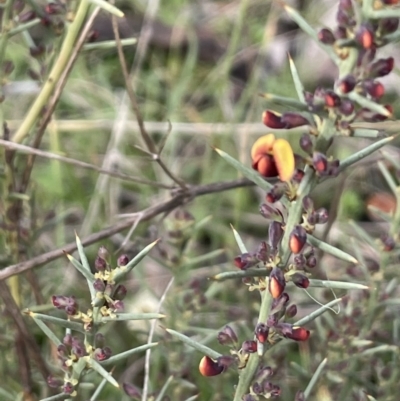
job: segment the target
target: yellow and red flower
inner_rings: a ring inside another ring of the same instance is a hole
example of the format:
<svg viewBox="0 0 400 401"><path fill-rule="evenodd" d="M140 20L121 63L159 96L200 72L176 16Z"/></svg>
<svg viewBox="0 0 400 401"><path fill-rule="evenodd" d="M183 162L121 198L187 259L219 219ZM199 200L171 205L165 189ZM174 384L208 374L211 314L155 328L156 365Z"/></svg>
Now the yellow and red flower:
<svg viewBox="0 0 400 401"><path fill-rule="evenodd" d="M287 140L279 138L275 138L274 134L270 133L258 139L254 144L251 150L252 165L253 169L257 170L263 177L272 177L279 176L281 181L287 181L291 179L295 169L295 160L292 148Z"/></svg>

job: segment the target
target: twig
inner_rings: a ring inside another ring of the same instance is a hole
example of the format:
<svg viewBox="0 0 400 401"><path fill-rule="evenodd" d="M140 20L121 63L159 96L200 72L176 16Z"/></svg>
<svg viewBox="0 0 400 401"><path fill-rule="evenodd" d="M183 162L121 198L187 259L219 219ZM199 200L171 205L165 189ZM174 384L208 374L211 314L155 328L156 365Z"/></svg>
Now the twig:
<svg viewBox="0 0 400 401"><path fill-rule="evenodd" d="M21 336L24 340L27 347L30 351L33 359L41 374L45 381L50 373L41 355L40 350L37 344L33 335L29 331L26 326L21 314L20 309L17 305L7 285L4 281L0 281L0 296L7 311L8 316L14 321L17 331Z"/></svg>
<svg viewBox="0 0 400 401"><path fill-rule="evenodd" d="M166 201L145 209L132 217L91 235L81 241L84 246L90 245L120 232L134 224L139 214L142 222L147 221L160 214L170 211L183 204L189 199L204 195L220 192L241 187L255 185L247 179L240 179L238 180L190 187L186 190L180 190L176 192L172 198ZM66 255L65 253L72 253L77 249L75 241L61 248L38 256L28 261L22 262L8 267L0 271L0 281L55 260Z"/></svg>
<svg viewBox="0 0 400 401"><path fill-rule="evenodd" d="M174 175L164 163L161 159L154 143L152 139L146 130L144 125L144 121L138 105L136 95L131 84L128 70L118 29L116 18L113 15L112 20L112 24L117 46L118 55L125 83L126 90L128 94L132 108L136 117L139 128L140 134L147 148L151 153L154 159L166 174L169 177L182 188L186 188L186 184Z"/></svg>
<svg viewBox="0 0 400 401"><path fill-rule="evenodd" d="M127 174L116 172L93 165L88 163L62 156L52 153L44 151L39 150L31 147L0 139L0 146L1 146L7 149L14 149L26 154L30 154L46 158L55 160L80 167L86 169L91 170L117 178L127 181L133 182L146 185L150 185L156 187L167 189L172 189L173 187L165 184L143 179L141 178L133 177Z"/></svg>
<svg viewBox="0 0 400 401"><path fill-rule="evenodd" d="M148 393L148 387L150 371L150 365L151 347L146 351L145 360L144 375L144 379L142 395L142 401L146 401ZM174 281L174 277L172 277L168 283L160 299L158 304L157 313L160 313L163 302L164 303L166 296ZM154 319L151 324L151 327L149 332L148 343L149 344L152 342L156 326L158 321Z"/></svg>

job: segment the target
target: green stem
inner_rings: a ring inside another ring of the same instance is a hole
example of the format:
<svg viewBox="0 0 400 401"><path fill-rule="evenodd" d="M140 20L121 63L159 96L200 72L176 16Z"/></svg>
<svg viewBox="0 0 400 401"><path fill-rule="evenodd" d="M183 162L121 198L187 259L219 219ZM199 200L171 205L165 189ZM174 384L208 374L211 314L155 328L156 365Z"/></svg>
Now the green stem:
<svg viewBox="0 0 400 401"><path fill-rule="evenodd" d="M21 125L13 137L13 142L20 143L26 138L33 127L38 117L50 98L55 86L64 70L73 50L78 35L85 20L86 15L90 5L89 0L81 0L78 7L75 18L71 25L69 27L61 48L59 56L54 65L40 93L32 105L29 111Z"/></svg>
<svg viewBox="0 0 400 401"><path fill-rule="evenodd" d="M259 365L260 359L259 355L256 353L250 354L250 356L245 368L241 372L235 394L234 401L241 401L243 396L248 392L252 380L256 372ZM264 290L261 294L262 299L261 304L258 321L259 322L265 323L268 317L272 303L272 299L271 295L268 290Z"/></svg>
<svg viewBox="0 0 400 401"><path fill-rule="evenodd" d="M305 170L305 174L297 192L297 199L291 203L285 229L285 233L281 243L281 248L280 252L281 258L281 267L285 267L291 254L289 246L289 240L290 234L296 225L300 223L303 210L302 203L302 199L311 192L317 182L317 176L313 168L307 167ZM245 394L248 393L251 382L256 372L260 359L258 355L254 352L250 357L245 368L241 372L235 394L234 401L240 401ZM320 126L320 133L317 140L316 147L319 151L326 153L331 143L331 139L335 133L334 121L325 119ZM272 300L271 294L267 290L262 293L262 297L258 321L262 324L266 322L270 311Z"/></svg>

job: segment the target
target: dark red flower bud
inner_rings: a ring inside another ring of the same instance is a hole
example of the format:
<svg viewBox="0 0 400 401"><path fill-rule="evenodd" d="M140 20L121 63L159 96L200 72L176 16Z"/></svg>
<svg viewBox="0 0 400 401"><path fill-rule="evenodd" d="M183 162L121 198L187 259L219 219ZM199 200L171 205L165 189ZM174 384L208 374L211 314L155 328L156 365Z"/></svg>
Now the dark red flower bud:
<svg viewBox="0 0 400 401"><path fill-rule="evenodd" d="M395 32L398 28L399 26L399 19L397 18L382 18L380 21L381 33L383 34L387 34Z"/></svg>
<svg viewBox="0 0 400 401"><path fill-rule="evenodd" d="M329 90L327 90L326 89L324 98L326 106L331 108L340 106L341 100L339 96L333 91Z"/></svg>
<svg viewBox="0 0 400 401"><path fill-rule="evenodd" d="M296 273L292 275L292 280L295 285L300 288L304 288L302 289L308 288L310 283L308 278L302 274L300 273Z"/></svg>
<svg viewBox="0 0 400 401"><path fill-rule="evenodd" d="M307 259L306 265L310 268L314 268L317 264L317 260L315 256L311 256Z"/></svg>
<svg viewBox="0 0 400 401"><path fill-rule="evenodd" d="M390 58L376 60L376 62L370 65L368 70L370 78L371 77L380 77L388 75L393 69L394 67L394 61L393 57L388 57Z"/></svg>
<svg viewBox="0 0 400 401"><path fill-rule="evenodd" d="M127 288L123 285L118 285L118 286L115 291L113 295L113 299L116 300L123 300L125 297L127 293Z"/></svg>
<svg viewBox="0 0 400 401"><path fill-rule="evenodd" d="M283 292L285 288L286 283L285 280L284 275L281 269L277 267L276 267L274 268L273 268L270 274L269 279L268 288L273 298L277 298L280 297Z"/></svg>
<svg viewBox="0 0 400 401"><path fill-rule="evenodd" d="M65 313L66 311L67 315L72 316L76 315L78 312L78 305L76 304L72 304L65 307Z"/></svg>
<svg viewBox="0 0 400 401"><path fill-rule="evenodd" d="M298 327L298 326L292 328L292 332L285 335L285 337L296 341L307 341L310 335L310 331L305 329L306 328Z"/></svg>
<svg viewBox="0 0 400 401"><path fill-rule="evenodd" d="M374 32L371 27L365 25L361 25L357 30L355 38L359 45L365 49L369 49L373 47L374 45Z"/></svg>
<svg viewBox="0 0 400 401"><path fill-rule="evenodd" d="M265 110L262 116L262 121L267 127L276 129L285 128L286 124L281 121L281 116L278 115L268 110Z"/></svg>
<svg viewBox="0 0 400 401"><path fill-rule="evenodd" d="M262 382L267 379L273 375L273 371L271 367L267 366L260 366L257 371L256 376L255 374L254 381L257 382Z"/></svg>
<svg viewBox="0 0 400 401"><path fill-rule="evenodd" d="M293 318L297 313L297 306L295 304L291 304L286 310L285 313L286 317L291 318Z"/></svg>
<svg viewBox="0 0 400 401"><path fill-rule="evenodd" d="M262 241L258 247L257 252L256 250L255 256L258 260L265 263L268 260L269 256L269 248L268 244L264 241Z"/></svg>
<svg viewBox="0 0 400 401"><path fill-rule="evenodd" d="M323 208L319 208L319 209L315 211L316 216L318 225L319 224L324 224L328 221L329 217L327 209Z"/></svg>
<svg viewBox="0 0 400 401"><path fill-rule="evenodd" d="M129 262L129 257L125 254L124 254L120 256L119 257L117 261L117 265L120 266L126 266Z"/></svg>
<svg viewBox="0 0 400 401"><path fill-rule="evenodd" d="M254 382L252 385L251 389L253 394L258 395L260 395L264 393L264 389L263 388L262 383L258 382Z"/></svg>
<svg viewBox="0 0 400 401"><path fill-rule="evenodd" d="M332 45L335 41L336 39L333 33L330 29L324 28L318 32L318 38L321 43L328 45Z"/></svg>
<svg viewBox="0 0 400 401"><path fill-rule="evenodd" d="M204 356L201 360L199 366L199 370L202 375L207 377L221 374L224 370L224 367L219 365L218 362L217 362L213 360L209 357L208 356Z"/></svg>
<svg viewBox="0 0 400 401"><path fill-rule="evenodd" d="M293 260L295 265L296 269L303 269L306 265L306 259L304 255L302 254L299 254L295 255Z"/></svg>
<svg viewBox="0 0 400 401"><path fill-rule="evenodd" d="M63 387L62 389L65 394L72 394L75 390L74 386L73 384L69 382L65 382Z"/></svg>
<svg viewBox="0 0 400 401"><path fill-rule="evenodd" d="M257 352L257 342L252 340L247 340L242 343L242 351L245 353L253 353Z"/></svg>
<svg viewBox="0 0 400 401"><path fill-rule="evenodd" d="M288 112L283 114L281 118L281 122L285 124L285 128L289 128L288 129L306 125L310 125L310 123L306 118L301 115L297 113L292 112Z"/></svg>
<svg viewBox="0 0 400 401"><path fill-rule="evenodd" d="M71 348L71 353L77 357L79 358L84 356L87 355L87 352L85 347L83 343L79 342L74 342Z"/></svg>
<svg viewBox="0 0 400 401"><path fill-rule="evenodd" d="M317 216L315 212L314 211L312 212L308 215L306 219L307 219L307 223L310 225L315 226L313 225L317 224Z"/></svg>
<svg viewBox="0 0 400 401"><path fill-rule="evenodd" d="M66 296L58 295L54 295L52 296L52 300L53 306L54 306L58 309L64 309L67 304L67 298Z"/></svg>
<svg viewBox="0 0 400 401"><path fill-rule="evenodd" d="M338 25L346 27L351 27L355 25L355 21L350 12L340 7L338 7L338 11L337 12L336 17L338 24Z"/></svg>
<svg viewBox="0 0 400 401"><path fill-rule="evenodd" d="M346 27L342 26L339 26L335 29L334 34L337 40L338 39L346 39L347 37L347 31Z"/></svg>
<svg viewBox="0 0 400 401"><path fill-rule="evenodd" d="M281 394L281 390L279 386L277 385L272 384L271 382L265 381L261 384L263 384L263 393L266 399L267 398L268 399L272 397L276 397L280 395Z"/></svg>
<svg viewBox="0 0 400 401"><path fill-rule="evenodd" d="M272 249L276 249L278 247L279 243L281 240L284 232L283 231L282 225L280 222L276 221L272 221L270 225L269 226L269 243Z"/></svg>
<svg viewBox="0 0 400 401"><path fill-rule="evenodd" d="M363 83L363 87L370 96L376 99L378 99L382 97L383 96L385 92L385 88L384 87L380 82L371 80L365 80Z"/></svg>
<svg viewBox="0 0 400 401"><path fill-rule="evenodd" d="M112 354L111 349L108 347L101 348L99 348L95 349L94 354L94 359L96 359L98 361L103 361L109 359Z"/></svg>
<svg viewBox="0 0 400 401"><path fill-rule="evenodd" d="M135 386L131 384L127 383L123 383L123 389L126 394L130 397L136 399L141 399L141 391Z"/></svg>
<svg viewBox="0 0 400 401"><path fill-rule="evenodd" d="M304 246L307 240L307 235L305 230L304 227L297 225L293 230L290 235L289 240L289 246L291 251L295 254L296 254L300 253Z"/></svg>
<svg viewBox="0 0 400 401"><path fill-rule="evenodd" d="M303 170L299 169L296 168L293 175L291 180L293 183L297 183L300 184L305 174L305 172Z"/></svg>
<svg viewBox="0 0 400 401"><path fill-rule="evenodd" d="M349 116L353 114L355 109L354 105L352 101L348 99L343 99L340 106L339 107L339 111L342 115L347 116Z"/></svg>
<svg viewBox="0 0 400 401"><path fill-rule="evenodd" d="M93 283L93 288L98 292L104 292L104 291L106 287L104 281L100 279L96 279Z"/></svg>
<svg viewBox="0 0 400 401"><path fill-rule="evenodd" d="M328 161L325 155L319 152L314 152L313 157L313 166L317 173L321 175L326 175L328 170Z"/></svg>
<svg viewBox="0 0 400 401"><path fill-rule="evenodd" d="M301 137L299 141L300 146L303 151L309 155L313 154L312 153L313 147L313 142L309 133L304 133Z"/></svg>
<svg viewBox="0 0 400 401"><path fill-rule="evenodd" d="M277 210L274 207L267 204L262 204L260 207L260 213L263 217L267 219L271 219L273 217L277 214Z"/></svg>
<svg viewBox="0 0 400 401"><path fill-rule="evenodd" d="M250 255L249 253L245 253L236 257L234 261L235 266L242 270L246 270L251 267L255 265L259 262L254 255Z"/></svg>
<svg viewBox="0 0 400 401"><path fill-rule="evenodd" d="M238 339L236 334L234 330L228 325L226 325L223 330L219 331L217 336L218 342L222 345L234 345L237 343Z"/></svg>
<svg viewBox="0 0 400 401"><path fill-rule="evenodd" d="M270 313L273 314L277 313L278 312L288 304L289 300L289 295L285 292L281 294L281 296L272 300L271 309ZM266 325L269 327L272 327L268 325Z"/></svg>
<svg viewBox="0 0 400 401"><path fill-rule="evenodd" d="M94 263L94 266L97 271L102 271L106 270L107 266L106 260L102 258L98 256L97 256Z"/></svg>
<svg viewBox="0 0 400 401"><path fill-rule="evenodd" d="M388 235L389 234L385 234L381 236L381 240L383 244L383 249L385 252L389 252L393 250L395 248L396 244L396 243L392 236Z"/></svg>
<svg viewBox="0 0 400 401"><path fill-rule="evenodd" d="M349 74L350 75L347 75L340 80L338 84L338 87L342 93L348 93L352 91L355 87L357 82L355 77L353 75Z"/></svg>
<svg viewBox="0 0 400 401"><path fill-rule="evenodd" d="M258 341L263 344L264 343L267 341L269 332L269 329L267 325L263 323L258 323L255 330L255 335Z"/></svg>
<svg viewBox="0 0 400 401"><path fill-rule="evenodd" d="M125 308L124 307L124 302L120 300L116 300L112 305L113 309L114 312L119 313L123 312Z"/></svg>
<svg viewBox="0 0 400 401"><path fill-rule="evenodd" d="M400 4L400 0L381 0L382 2L383 3L387 5L395 5Z"/></svg>
<svg viewBox="0 0 400 401"><path fill-rule="evenodd" d="M267 193L265 198L266 202L270 203L274 203L281 199L285 191L286 186L285 183L276 183L271 190Z"/></svg>

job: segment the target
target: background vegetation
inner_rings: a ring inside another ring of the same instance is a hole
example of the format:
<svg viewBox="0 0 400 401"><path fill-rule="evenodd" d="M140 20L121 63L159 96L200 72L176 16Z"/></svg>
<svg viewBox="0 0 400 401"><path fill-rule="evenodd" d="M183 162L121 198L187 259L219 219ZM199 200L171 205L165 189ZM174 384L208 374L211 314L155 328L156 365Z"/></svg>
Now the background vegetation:
<svg viewBox="0 0 400 401"><path fill-rule="evenodd" d="M160 309L167 317L156 324L154 339L160 343L151 353L149 369L143 352L115 366L113 376L121 383L131 383L142 389L144 380L148 380L148 400L168 382L165 397L177 400L232 400L238 372L230 370L215 378L202 377L197 369L202 354L167 336L164 326L189 335L223 353L227 350L217 343L217 332L227 323L235 327L241 341L252 338L259 297L238 280L215 282L208 280L217 273L235 269L233 260L239 253L230 225L234 226L250 251L267 237L268 225L258 211L265 193L250 185L212 149L216 146L250 166L250 148L256 138L271 131L260 122L262 111L271 105L262 93L296 97L286 53L292 56L306 89L312 91L319 86L331 86L336 76L335 66L285 13L279 2L253 0L221 1L172 0L163 2L134 0L115 3L126 15L117 22L122 39L138 38L138 43L123 46L130 78L147 131L158 149L162 148L161 159L170 172L190 188L233 181L232 189L223 190L217 185L157 210L179 192L179 186L151 156L144 143L126 88L115 43L108 49L100 41L115 39L109 12L101 10L90 30L93 41L84 45L67 79L56 108L40 142L40 149L48 153L35 157L33 171L24 191L14 190L21 187L28 155L22 151L16 153L11 176L6 152L2 144L1 265L0 280L6 279L19 309L52 312L51 295L74 295L80 304L91 304L85 281L61 253L74 251L75 231L86 245L86 254L92 267L101 244L107 248L114 264L121 253L132 257L156 238L161 240L147 257L137 266L127 282L126 312L155 312ZM269 354L266 362L274 371L273 381L282 388L281 400L293 400L298 390L303 390L323 359L328 357L328 365L314 392L317 400L367 400L367 395L384 400L396 400L399 380L398 348L399 334L397 278L398 249L385 262L386 270L379 269L382 248L373 241L357 243L361 227L374 239L387 231L396 200L382 174L378 160L398 160L398 150L393 141L383 154L375 155L351 168L351 172L326 181L312 195L316 207L326 207L335 220L317 233L355 256L361 263L356 266L321 253L313 278L363 282L371 291L294 290L290 293L298 308L298 318L337 297L350 294L337 315L329 311L310 325L311 337L306 343L282 342ZM10 1L2 4L3 26L0 44L4 100L1 105L2 121L8 124L11 138L18 130L59 52L74 4ZM56 352L40 329L26 316L19 322L2 286L2 322L0 330L0 400L33 400L52 396L43 376L45 370L55 375L60 372ZM113 354L147 343L152 321L112 322L103 333ZM337 1L297 1L295 6L312 26L317 28L332 24L337 8ZM366 138L342 138L333 145L332 155L342 159L371 143ZM10 200L20 202L20 229L17 244L9 237L6 211ZM383 104L391 103L397 115L398 70L382 80L386 89ZM36 9L31 28L10 36L8 24L18 26L18 16ZM102 379L94 373L87 377L76 400L88 400ZM99 395L100 400L130 399L120 391L107 384ZM99 167L102 171L65 160L48 159L50 153ZM20 143L32 146L40 121ZM299 131L284 135L298 151ZM7 274L14 268L23 270L16 284ZM394 45L382 51L382 56L399 52ZM62 11L49 14L49 4L56 4ZM37 351L42 356L46 369L33 356ZM126 174L117 178L103 171ZM275 104L273 110L284 111L288 109ZM388 166L395 177L399 167ZM62 328L53 329L62 338ZM7 4L13 4L7 18ZM14 67L7 69L9 59Z"/></svg>

